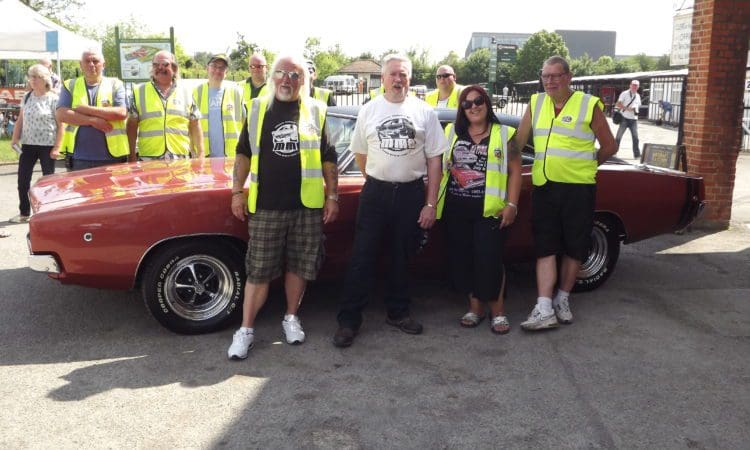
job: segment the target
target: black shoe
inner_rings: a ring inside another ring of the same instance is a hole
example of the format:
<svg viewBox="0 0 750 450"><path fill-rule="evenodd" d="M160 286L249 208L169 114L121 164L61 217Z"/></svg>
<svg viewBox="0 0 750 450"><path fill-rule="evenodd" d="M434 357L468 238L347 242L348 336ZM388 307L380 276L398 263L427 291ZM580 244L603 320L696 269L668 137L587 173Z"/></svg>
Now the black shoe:
<svg viewBox="0 0 750 450"><path fill-rule="evenodd" d="M333 339L333 343L335 347L343 348L351 346L358 331L348 327L340 326L334 335Z"/></svg>
<svg viewBox="0 0 750 450"><path fill-rule="evenodd" d="M409 316L397 319L393 319L389 317L386 318L386 323L393 326L398 328L402 331L408 334L415 334L413 335L421 334L423 330L423 326L417 322Z"/></svg>

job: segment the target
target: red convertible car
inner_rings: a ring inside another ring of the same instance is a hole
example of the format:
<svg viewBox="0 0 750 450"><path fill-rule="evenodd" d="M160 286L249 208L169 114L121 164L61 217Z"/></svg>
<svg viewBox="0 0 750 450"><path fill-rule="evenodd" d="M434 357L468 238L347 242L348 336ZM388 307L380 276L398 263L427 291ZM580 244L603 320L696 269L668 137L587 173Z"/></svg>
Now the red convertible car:
<svg viewBox="0 0 750 450"><path fill-rule="evenodd" d="M138 162L47 176L39 180L30 191L33 210L29 233L30 267L64 283L123 290L140 288L147 307L161 324L178 333L205 333L224 327L242 305L247 228L230 213L233 160L218 159ZM590 290L601 286L616 268L621 243L629 243L685 228L702 210L704 195L703 179L680 172L627 163L614 159L599 168L596 212L591 251L579 273L577 290ZM364 180L348 147L358 112L357 107L329 108L327 122L339 156L340 180L339 184L340 214L337 221L325 227L327 257L322 276L340 274L346 267L350 254L358 197ZM534 154L527 147L523 157L523 188L519 203L519 214L507 240L507 253L510 263L534 260L530 220L531 166ZM443 262L439 224L431 235L429 244L414 262L415 269L441 270ZM455 117L455 110L438 110L442 122L447 123ZM517 117L498 115L503 122L516 126Z"/></svg>

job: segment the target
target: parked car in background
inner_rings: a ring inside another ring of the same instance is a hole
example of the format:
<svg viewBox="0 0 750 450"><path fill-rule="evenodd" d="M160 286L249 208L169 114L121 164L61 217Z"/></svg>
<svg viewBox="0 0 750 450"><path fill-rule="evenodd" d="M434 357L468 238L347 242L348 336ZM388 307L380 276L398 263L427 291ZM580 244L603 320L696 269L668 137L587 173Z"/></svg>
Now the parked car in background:
<svg viewBox="0 0 750 450"><path fill-rule="evenodd" d="M413 85L415 86L410 86L410 91L414 93L418 98L423 99L424 99L428 90L427 86L425 85Z"/></svg>
<svg viewBox="0 0 750 450"><path fill-rule="evenodd" d="M324 79L323 87L332 91L336 94L344 94L348 95L357 92L357 81L352 75L330 75Z"/></svg>
<svg viewBox="0 0 750 450"><path fill-rule="evenodd" d="M139 289L149 311L165 327L179 333L203 333L223 328L242 307L247 227L230 212L233 159L209 158L201 160L151 161L117 165L45 176L29 190L33 211L29 226L29 266L65 284L75 284L108 289ZM614 158L599 168L595 220L590 252L578 275L576 290L591 290L602 286L615 269L622 243L630 243L686 228L701 211L704 197L703 178L675 171L641 165L632 165ZM326 120L339 158L339 219L325 227L327 255L321 278L340 277L349 262L359 196L364 180L349 147L359 107L329 107ZM509 262L534 261L530 203L533 151L526 147L523 154L522 185L516 222L509 230L506 251ZM442 231L439 224L430 234L430 242L414 262L412 270L439 275L443 269ZM437 110L444 125L455 118L455 110ZM518 117L497 115L503 123L518 126ZM381 131L390 137L399 124Z"/></svg>

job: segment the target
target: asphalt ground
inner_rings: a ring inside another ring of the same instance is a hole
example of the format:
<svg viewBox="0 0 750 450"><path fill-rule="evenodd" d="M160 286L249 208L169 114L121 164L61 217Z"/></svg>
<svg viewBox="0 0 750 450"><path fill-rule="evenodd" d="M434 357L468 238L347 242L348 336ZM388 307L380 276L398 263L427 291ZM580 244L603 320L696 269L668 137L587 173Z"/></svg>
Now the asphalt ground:
<svg viewBox="0 0 750 450"><path fill-rule="evenodd" d="M148 314L138 294L61 285L26 267L26 225L0 224L13 235L0 241L0 448L481 448L746 448L750 437L750 250L750 154L739 157L731 228L720 232L693 230L680 235L670 234L623 247L615 273L600 290L572 297L574 324L534 335L519 330L535 299L533 266L510 267L507 312L513 328L507 336L493 336L486 321L475 329L461 329L457 323L466 305L439 280L415 280L413 314L425 324L425 334L409 337L384 323L385 312L379 291L374 293L361 333L351 348L340 350L331 345L340 286L335 283L310 286L300 313L309 339L302 346L288 346L281 340L282 292L274 291L256 326L257 344L246 361L227 362L226 353L233 329L202 336L180 336L163 329ZM16 215L15 166L0 166L0 219ZM642 124L641 140L652 139L669 129L646 130ZM621 154L630 154L630 144L623 141Z"/></svg>

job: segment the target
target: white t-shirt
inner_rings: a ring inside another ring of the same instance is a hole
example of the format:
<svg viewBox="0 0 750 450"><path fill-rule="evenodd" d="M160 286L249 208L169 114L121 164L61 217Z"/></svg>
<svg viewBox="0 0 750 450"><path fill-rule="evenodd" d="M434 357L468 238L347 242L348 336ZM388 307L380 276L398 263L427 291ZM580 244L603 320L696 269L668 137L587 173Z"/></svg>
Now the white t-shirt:
<svg viewBox="0 0 750 450"><path fill-rule="evenodd" d="M617 100L622 104L623 108L634 108L634 111L627 111L624 109L621 111L624 117L632 120L638 117L637 113L641 104L641 97L637 92L631 95L630 89L629 89L622 92Z"/></svg>
<svg viewBox="0 0 750 450"><path fill-rule="evenodd" d="M367 155L366 174L380 180L391 182L410 182L426 175L426 162L428 158L442 155L449 147L434 109L425 102L409 95L402 103L390 103L383 94L363 106L359 112L350 147L353 152Z"/></svg>

